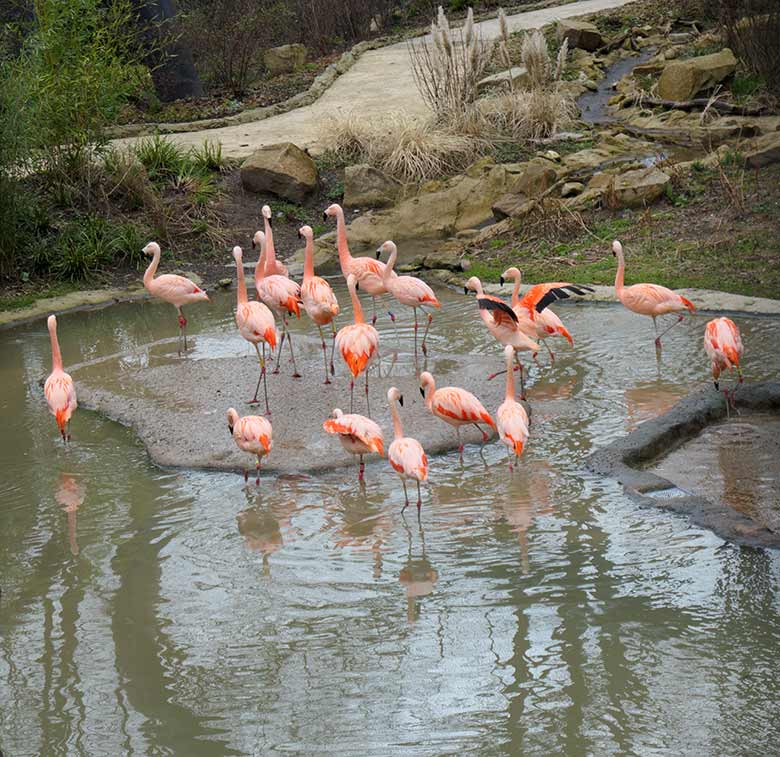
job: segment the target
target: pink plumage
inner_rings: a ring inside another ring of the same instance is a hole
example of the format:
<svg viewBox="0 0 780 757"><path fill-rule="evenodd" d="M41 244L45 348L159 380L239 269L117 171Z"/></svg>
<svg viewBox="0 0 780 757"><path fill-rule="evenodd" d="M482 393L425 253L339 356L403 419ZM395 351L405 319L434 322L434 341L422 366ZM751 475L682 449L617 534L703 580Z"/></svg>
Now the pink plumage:
<svg viewBox="0 0 780 757"><path fill-rule="evenodd" d="M733 321L725 316L709 321L705 327L704 342L705 351L711 362L711 368L713 379L717 389L720 375L723 371L736 369L740 381L742 380L741 369L741 361L744 349L739 329Z"/></svg>
<svg viewBox="0 0 780 757"><path fill-rule="evenodd" d="M526 410L515 398L514 375L513 365L514 359L514 349L510 346L506 346L505 351L507 377L506 382L505 400L498 408L496 416L499 439L508 448L510 460L510 471L512 467L512 455L517 459L522 453L528 438L529 419Z"/></svg>
<svg viewBox="0 0 780 757"><path fill-rule="evenodd" d="M271 223L271 208L267 205L263 205L261 212L264 222L264 236L266 240L267 250L266 268L265 273L268 275L278 275L288 277L288 268L276 259L275 248Z"/></svg>
<svg viewBox="0 0 780 757"><path fill-rule="evenodd" d="M393 422L394 432L394 439L388 450L388 459L392 467L401 479L405 495L405 502L402 513L409 504L406 479L416 480L418 497L417 501L418 515L421 505L420 482L426 481L428 476L428 460L421 444L414 438L405 436L396 403L403 403L402 395L396 387L391 387L388 391L387 396Z"/></svg>
<svg viewBox="0 0 780 757"><path fill-rule="evenodd" d="M252 455L256 458L256 468L258 472L258 478L257 482L259 485L259 472L261 460L271 451L273 445L272 436L272 427L270 421L260 416L252 415L241 417L234 408L229 408L227 412L228 426L230 432L237 447L241 450ZM249 477L245 471L245 479Z"/></svg>
<svg viewBox="0 0 780 757"><path fill-rule="evenodd" d="M49 315L47 322L47 327L49 332L52 352L52 371L46 380L44 387L44 394L51 413L55 418L57 426L64 441L68 441L71 437L67 431L67 426L74 412L77 408L77 397L74 383L70 375L64 371L57 333L57 323L55 315Z"/></svg>

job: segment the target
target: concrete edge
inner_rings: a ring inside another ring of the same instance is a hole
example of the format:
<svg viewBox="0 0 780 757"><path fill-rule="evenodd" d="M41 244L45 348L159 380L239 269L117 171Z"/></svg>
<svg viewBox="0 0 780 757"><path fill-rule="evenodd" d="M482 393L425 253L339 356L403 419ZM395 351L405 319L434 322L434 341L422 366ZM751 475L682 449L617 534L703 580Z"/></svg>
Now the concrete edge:
<svg viewBox="0 0 780 757"><path fill-rule="evenodd" d="M719 506L703 497L686 492L671 481L641 468L649 463L664 456L698 434L707 426L727 416L724 397L710 387L686 396L666 413L643 423L635 430L591 454L586 463L589 470L620 481L627 493L642 504L665 508L687 515L693 523L711 530L726 540L745 545L780 548L780 535L769 530L733 509ZM780 412L780 381L768 381L740 386L735 399L737 409Z"/></svg>

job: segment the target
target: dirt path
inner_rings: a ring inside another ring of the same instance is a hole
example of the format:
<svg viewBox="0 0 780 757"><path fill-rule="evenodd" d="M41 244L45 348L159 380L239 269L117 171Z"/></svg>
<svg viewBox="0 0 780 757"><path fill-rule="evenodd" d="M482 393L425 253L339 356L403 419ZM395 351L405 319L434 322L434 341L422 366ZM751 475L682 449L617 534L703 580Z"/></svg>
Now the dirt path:
<svg viewBox="0 0 780 757"><path fill-rule="evenodd" d="M335 82L315 103L261 121L214 129L172 134L167 137L183 145L198 145L207 139L221 142L224 156L238 158L245 157L258 147L283 141L291 141L302 147L317 151L321 128L330 114L354 111L367 114L401 111L414 115L423 114L428 109L419 97L413 79L406 41L365 53L355 65ZM584 15L628 4L631 0L582 0L566 5L515 14L508 17L510 31L539 28L557 19ZM494 38L499 34L497 18L477 24L486 38ZM116 143L132 143L136 139L123 139Z"/></svg>

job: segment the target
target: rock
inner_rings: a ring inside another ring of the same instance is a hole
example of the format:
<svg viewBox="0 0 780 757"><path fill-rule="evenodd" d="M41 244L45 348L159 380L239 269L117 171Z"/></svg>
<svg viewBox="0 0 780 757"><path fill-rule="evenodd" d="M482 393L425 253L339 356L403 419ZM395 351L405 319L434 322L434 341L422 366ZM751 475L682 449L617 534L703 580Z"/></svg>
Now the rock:
<svg viewBox="0 0 780 757"><path fill-rule="evenodd" d="M498 220L506 218L520 218L525 216L532 210L536 203L523 194L506 194L501 197L493 204L492 209L494 217Z"/></svg>
<svg viewBox="0 0 780 757"><path fill-rule="evenodd" d="M618 105L625 100L625 94L617 94L609 98L608 103L609 106L613 106Z"/></svg>
<svg viewBox="0 0 780 757"><path fill-rule="evenodd" d="M561 42L566 38L570 48L579 48L589 51L594 51L604 45L604 39L596 26L590 23L568 19L558 21L558 37Z"/></svg>
<svg viewBox="0 0 780 757"><path fill-rule="evenodd" d="M426 269L444 269L459 272L463 270L462 261L460 255L460 249L453 250L441 249L435 252L428 254L424 259L423 263Z"/></svg>
<svg viewBox="0 0 780 757"><path fill-rule="evenodd" d="M582 85L589 91L594 92L598 92L598 86L596 82L591 79L586 78L582 80Z"/></svg>
<svg viewBox="0 0 780 757"><path fill-rule="evenodd" d="M490 87L503 85L508 88L510 83L520 87L526 87L529 82L528 73L526 68L522 66L517 66L484 78L477 83L477 90L481 92Z"/></svg>
<svg viewBox="0 0 780 757"><path fill-rule="evenodd" d="M756 139L753 144L744 154L745 162L748 167L755 169L760 168L775 163L780 162L780 133L774 132L763 135Z"/></svg>
<svg viewBox="0 0 780 757"><path fill-rule="evenodd" d="M566 182L563 186L561 193L561 196L565 198L568 197L580 194L584 189L584 185L580 182Z"/></svg>
<svg viewBox="0 0 780 757"><path fill-rule="evenodd" d="M642 207L653 203L663 195L670 181L670 177L666 173L655 167L650 167L626 172L616 177L609 193L611 203L618 207Z"/></svg>
<svg viewBox="0 0 780 757"><path fill-rule="evenodd" d="M402 192L403 187L398 181L378 169L366 164L360 164L346 167L344 175L344 195L343 206L350 208L378 208L387 207L394 204Z"/></svg>
<svg viewBox="0 0 780 757"><path fill-rule="evenodd" d="M278 196L296 203L302 202L308 194L316 188L318 181L318 175L316 165L310 156L294 144L287 142L260 148L244 161L241 167L241 179L243 187L252 192L261 193L270 192Z"/></svg>
<svg viewBox="0 0 780 757"><path fill-rule="evenodd" d="M737 61L731 49L725 48L719 52L685 60L675 60L666 64L658 82L658 96L664 99L679 101L691 99L699 92L712 87L733 73L736 69Z"/></svg>
<svg viewBox="0 0 780 757"><path fill-rule="evenodd" d="M553 161L560 161L561 157L559 153L553 150L548 150L543 153L543 157L548 160Z"/></svg>
<svg viewBox="0 0 780 757"><path fill-rule="evenodd" d="M689 32L679 32L675 33L671 33L667 35L668 40L671 44L680 45L688 43L692 38L692 34Z"/></svg>
<svg viewBox="0 0 780 757"><path fill-rule="evenodd" d="M174 273L185 277L191 280L196 286L201 287L203 282L202 277L193 271L175 270Z"/></svg>
<svg viewBox="0 0 780 757"><path fill-rule="evenodd" d="M662 72L666 65L665 60L653 59L634 67L631 72L634 78L642 76L653 76Z"/></svg>
<svg viewBox="0 0 780 757"><path fill-rule="evenodd" d="M231 287L233 283L233 278L223 278L218 281L218 287L223 289Z"/></svg>
<svg viewBox="0 0 780 757"><path fill-rule="evenodd" d="M557 172L552 162L544 158L534 158L526 164L525 168L515 179L511 190L513 194L522 194L529 198L538 197L551 187L557 178Z"/></svg>
<svg viewBox="0 0 780 757"><path fill-rule="evenodd" d="M307 50L303 44L295 43L272 48L265 50L263 59L265 67L272 76L292 72L302 67L306 60Z"/></svg>

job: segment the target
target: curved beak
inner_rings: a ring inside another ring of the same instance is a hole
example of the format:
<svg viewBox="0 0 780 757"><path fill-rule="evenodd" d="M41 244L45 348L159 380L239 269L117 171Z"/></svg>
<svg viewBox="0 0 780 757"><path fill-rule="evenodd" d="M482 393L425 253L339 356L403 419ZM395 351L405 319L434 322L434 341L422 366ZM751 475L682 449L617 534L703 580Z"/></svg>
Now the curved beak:
<svg viewBox="0 0 780 757"><path fill-rule="evenodd" d="M400 396L399 397L399 403L403 408L404 403L403 399L403 395L402 395Z"/></svg>
<svg viewBox="0 0 780 757"><path fill-rule="evenodd" d="M425 392L424 387L420 386L419 389L420 393L423 398L425 397Z"/></svg>
<svg viewBox="0 0 780 757"><path fill-rule="evenodd" d="M323 210L323 221L327 222L329 217L328 216L327 212L324 212Z"/></svg>
<svg viewBox="0 0 780 757"><path fill-rule="evenodd" d="M229 431L232 436L233 433L233 426L232 424L228 424Z"/></svg>
<svg viewBox="0 0 780 757"><path fill-rule="evenodd" d="M254 238L251 241L251 245L252 249L254 249L256 248L256 244Z"/></svg>
<svg viewBox="0 0 780 757"><path fill-rule="evenodd" d="M359 291L359 281L356 281L355 286L356 291Z"/></svg>
<svg viewBox="0 0 780 757"><path fill-rule="evenodd" d="M381 247L376 250L376 259L379 260L381 255L382 249Z"/></svg>
<svg viewBox="0 0 780 757"><path fill-rule="evenodd" d="M614 250L612 251L613 257L616 257L616 252Z"/></svg>
<svg viewBox="0 0 780 757"><path fill-rule="evenodd" d="M464 286L464 294L467 295L469 294L469 290L468 287Z"/></svg>
<svg viewBox="0 0 780 757"><path fill-rule="evenodd" d="M500 286L503 286L505 282L504 277L502 276L499 277L499 282Z"/></svg>
<svg viewBox="0 0 780 757"><path fill-rule="evenodd" d="M299 238L303 238L303 235L299 229L297 232L298 239Z"/></svg>

